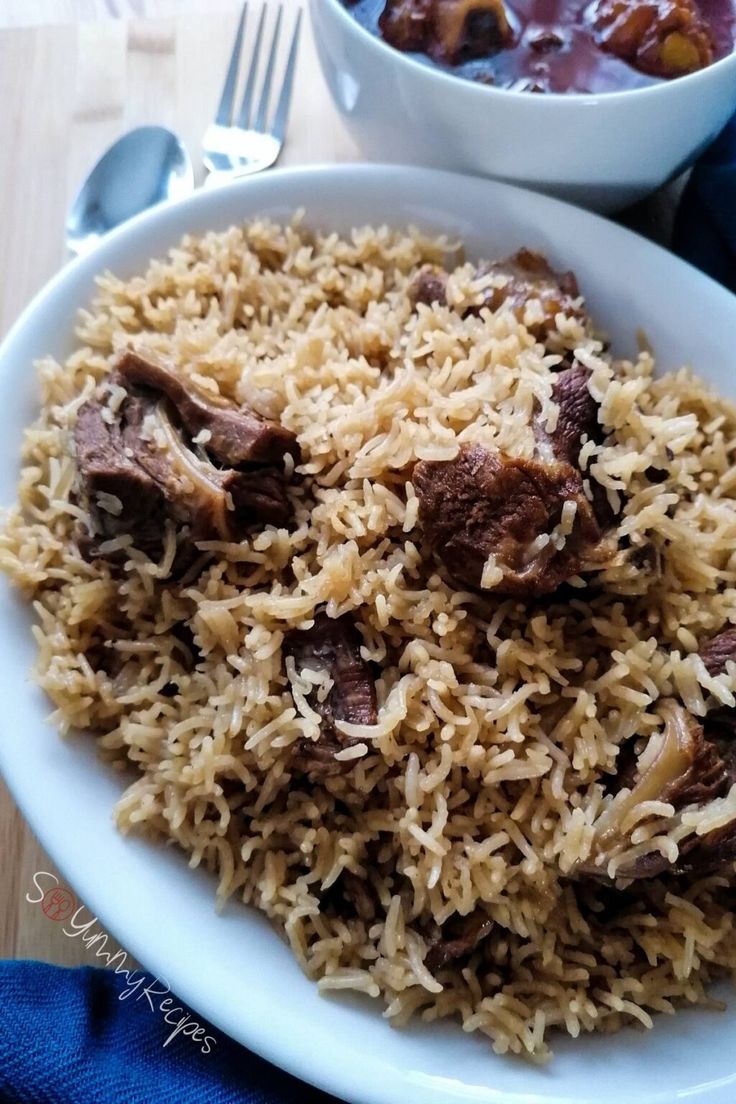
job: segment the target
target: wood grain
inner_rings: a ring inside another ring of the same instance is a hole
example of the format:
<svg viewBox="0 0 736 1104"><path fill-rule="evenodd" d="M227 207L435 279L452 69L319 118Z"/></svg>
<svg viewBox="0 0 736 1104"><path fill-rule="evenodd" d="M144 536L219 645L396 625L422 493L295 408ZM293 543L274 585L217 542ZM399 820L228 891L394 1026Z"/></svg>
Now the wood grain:
<svg viewBox="0 0 736 1104"><path fill-rule="evenodd" d="M189 13L211 13L231 7L231 0L0 0L0 27L20 27L69 23L84 21L135 18L170 18Z"/></svg>
<svg viewBox="0 0 736 1104"><path fill-rule="evenodd" d="M172 126L183 135L193 155L217 102L240 5L229 0L30 0L0 0L0 61L0 149L12 152L12 171L0 173L0 336L4 333L30 298L66 260L62 231L67 207L85 173L109 143L131 126L154 122ZM78 939L71 939L40 908L25 901L35 871L54 871L0 780L0 957L28 957L70 965L92 962L92 956ZM319 69L309 26L301 45L290 127L281 164L357 159L357 150L333 108ZM301 0L287 0L289 11Z"/></svg>

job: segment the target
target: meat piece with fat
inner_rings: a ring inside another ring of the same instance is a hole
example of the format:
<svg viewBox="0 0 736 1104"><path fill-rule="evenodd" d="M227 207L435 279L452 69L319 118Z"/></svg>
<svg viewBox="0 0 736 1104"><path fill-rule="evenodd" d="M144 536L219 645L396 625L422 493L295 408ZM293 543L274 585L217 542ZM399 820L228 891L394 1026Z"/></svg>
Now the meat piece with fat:
<svg viewBox="0 0 736 1104"><path fill-rule="evenodd" d="M79 533L79 548L87 558L99 555L99 545L114 536L130 534L136 547L153 557L161 555L167 522L186 529L189 552L197 553L192 542L203 540L239 540L254 525L287 525L292 515L283 467L284 457L299 455L293 434L246 412L208 402L168 369L127 352L108 382L126 392L115 408L101 400L88 402L79 411L74 433L77 468L77 494L88 509L92 531ZM207 451L193 442L192 435L208 429ZM183 554L183 543L177 554L180 564L191 557Z"/></svg>
<svg viewBox="0 0 736 1104"><path fill-rule="evenodd" d="M125 404L123 439L141 467L151 476L163 491L169 514L177 522L190 525L193 540L238 540L254 523L285 525L292 514L282 473L270 466L240 470L218 468L206 457L187 446L172 421L166 405L143 396L133 394Z"/></svg>
<svg viewBox="0 0 736 1104"><path fill-rule="evenodd" d="M736 746L721 746L715 730L700 724L679 702L668 700L659 704L665 727L649 739L656 741L653 754L649 742L641 751L634 766L623 756L627 772L624 787L596 823L592 858L581 867L585 872L605 876L607 859L627 841L623 825L636 808L647 802L662 802L672 805L677 812L685 808L699 807L705 811L710 803L726 795L736 780ZM730 861L735 851L736 823L735 819L714 832L684 838L680 845L678 861L674 864L658 851L644 853L629 864L618 868L617 877L631 879L655 877L665 872L681 873L697 870L710 870Z"/></svg>

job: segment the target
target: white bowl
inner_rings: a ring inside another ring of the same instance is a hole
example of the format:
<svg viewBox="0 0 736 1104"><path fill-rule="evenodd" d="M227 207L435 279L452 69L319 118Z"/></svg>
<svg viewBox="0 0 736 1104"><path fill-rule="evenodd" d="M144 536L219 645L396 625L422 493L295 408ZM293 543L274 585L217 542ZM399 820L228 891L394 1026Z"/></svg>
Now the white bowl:
<svg viewBox="0 0 736 1104"><path fill-rule="evenodd" d="M302 974L287 947L261 916L235 903L215 915L213 878L191 870L173 849L119 836L111 814L123 781L97 761L89 736L62 740L46 721L50 704L28 678L34 655L30 609L5 583L0 588L0 698L3 710L0 768L37 836L88 908L102 926L185 1001L231 1036L283 1067L355 1104L610 1104L668 1104L685 1097L693 1104L732 1104L736 1094L736 994L726 1015L696 1009L657 1019L653 1032L624 1031L615 1036L553 1039L556 1056L547 1069L495 1056L484 1037L466 1035L453 1022L394 1030L381 1018L379 1002L322 997ZM14 501L22 428L33 419L39 398L31 361L48 353L63 358L73 346L76 310L90 302L95 274L109 268L125 278L142 271L151 255L161 255L185 233L225 228L233 222L266 213L282 219L304 206L311 225L340 230L368 222L410 223L464 237L470 255L502 255L524 244L544 250L555 265L576 270L595 317L609 330L619 350L632 351L638 327L646 330L666 369L689 361L726 393L735 398L733 335L736 331L736 299L696 271L647 242L607 222L544 197L475 178L399 167L348 166L274 172L190 197L142 216L106 238L96 251L67 266L31 304L0 347L0 504ZM29 871L21 910L40 908ZM152 1015L151 1031L170 1031Z"/></svg>
<svg viewBox="0 0 736 1104"><path fill-rule="evenodd" d="M617 210L639 199L685 169L724 126L736 107L736 52L697 73L644 88L601 94L533 94L490 87L457 77L391 47L361 26L339 0L310 0L318 55L333 99L365 154L372 159L427 165L490 176L553 194L598 211Z"/></svg>

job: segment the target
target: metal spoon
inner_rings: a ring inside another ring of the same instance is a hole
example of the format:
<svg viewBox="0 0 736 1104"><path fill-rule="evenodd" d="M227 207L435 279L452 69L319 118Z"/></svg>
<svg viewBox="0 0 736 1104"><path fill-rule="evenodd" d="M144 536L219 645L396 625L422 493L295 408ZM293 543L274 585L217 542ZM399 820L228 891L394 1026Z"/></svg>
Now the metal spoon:
<svg viewBox="0 0 736 1104"><path fill-rule="evenodd" d="M70 209L66 224L66 238L68 249L78 254L88 251L109 231L131 217L165 200L177 198L192 192L194 185L193 169L189 155L180 139L168 129L157 126L143 126L126 133L105 152L89 174Z"/></svg>

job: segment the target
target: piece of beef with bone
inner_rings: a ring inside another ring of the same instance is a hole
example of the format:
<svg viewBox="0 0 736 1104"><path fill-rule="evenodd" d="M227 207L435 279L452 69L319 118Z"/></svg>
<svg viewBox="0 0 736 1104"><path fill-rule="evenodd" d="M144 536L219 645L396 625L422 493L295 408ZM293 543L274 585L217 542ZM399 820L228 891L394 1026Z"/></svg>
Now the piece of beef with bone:
<svg viewBox="0 0 736 1104"><path fill-rule="evenodd" d="M127 351L108 380L108 394L118 393L115 405L103 397L82 405L74 431L78 497L88 508L90 532L80 535L80 544L89 556L100 555L99 548L114 537L129 534L134 545L153 557L160 556L168 523L187 531L187 541L225 540L236 541L255 526L288 524L292 514L284 468L285 456L300 457L295 436L289 431L225 400L218 402L202 395L171 368Z"/></svg>

